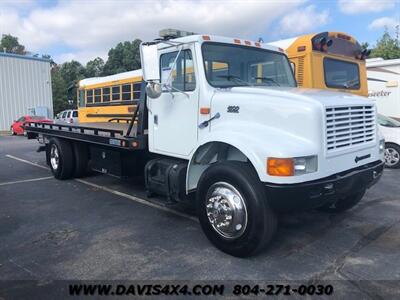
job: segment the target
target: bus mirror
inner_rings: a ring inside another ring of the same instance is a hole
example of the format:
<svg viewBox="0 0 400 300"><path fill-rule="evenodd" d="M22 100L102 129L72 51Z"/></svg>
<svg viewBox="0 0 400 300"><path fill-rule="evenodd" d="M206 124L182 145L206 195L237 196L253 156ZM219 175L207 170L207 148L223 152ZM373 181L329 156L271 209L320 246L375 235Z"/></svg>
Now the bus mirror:
<svg viewBox="0 0 400 300"><path fill-rule="evenodd" d="M160 79L159 64L158 53L158 49L157 44L153 43L142 43L140 47L141 61L143 76L144 81L148 82L153 81L159 81Z"/></svg>
<svg viewBox="0 0 400 300"><path fill-rule="evenodd" d="M155 98L159 98L162 92L161 84L158 83L153 81L149 81L146 86L146 93L148 97L155 99Z"/></svg>

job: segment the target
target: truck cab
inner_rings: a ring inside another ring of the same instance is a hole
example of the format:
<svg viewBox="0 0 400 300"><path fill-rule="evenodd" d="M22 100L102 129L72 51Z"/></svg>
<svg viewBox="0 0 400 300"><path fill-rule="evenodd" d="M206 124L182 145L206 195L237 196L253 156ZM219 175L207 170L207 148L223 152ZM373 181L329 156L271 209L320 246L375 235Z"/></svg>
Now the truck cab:
<svg viewBox="0 0 400 300"><path fill-rule="evenodd" d="M287 57L284 52L275 47L245 40L206 35L191 35L142 45L142 65L148 93L149 147L150 152L181 159L187 163L186 184L186 194L196 193L200 221L204 212L202 225L207 235L217 246L225 251L231 251L233 241L242 238L244 223L248 223L250 204L243 200L237 207L233 199L245 199L244 193L251 194L236 177L249 178L256 187L251 192L261 195L264 211L266 206L275 211L310 208L317 208L333 211L345 210L355 205L362 197L366 189L378 179L382 171L383 151L383 141L377 131L375 106L360 96L335 92L298 88ZM236 179L238 186L233 185Z"/></svg>

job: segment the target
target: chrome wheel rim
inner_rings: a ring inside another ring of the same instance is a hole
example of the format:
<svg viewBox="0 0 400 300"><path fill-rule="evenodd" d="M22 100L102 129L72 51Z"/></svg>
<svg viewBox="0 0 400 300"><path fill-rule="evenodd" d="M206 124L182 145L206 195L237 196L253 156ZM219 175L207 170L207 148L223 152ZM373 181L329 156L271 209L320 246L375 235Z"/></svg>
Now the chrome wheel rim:
<svg viewBox="0 0 400 300"><path fill-rule="evenodd" d="M229 239L235 239L240 237L244 232L247 226L248 217L246 205L241 194L231 185L225 182L217 182L210 187L207 193L206 200L206 210L208 219L211 225L216 232L223 237Z"/></svg>
<svg viewBox="0 0 400 300"><path fill-rule="evenodd" d="M57 170L59 166L59 152L57 146L54 144L52 144L50 152L50 161L51 165L54 170Z"/></svg>
<svg viewBox="0 0 400 300"><path fill-rule="evenodd" d="M385 149L385 162L387 166L393 166L399 163L400 159L400 153L395 149L390 147Z"/></svg>

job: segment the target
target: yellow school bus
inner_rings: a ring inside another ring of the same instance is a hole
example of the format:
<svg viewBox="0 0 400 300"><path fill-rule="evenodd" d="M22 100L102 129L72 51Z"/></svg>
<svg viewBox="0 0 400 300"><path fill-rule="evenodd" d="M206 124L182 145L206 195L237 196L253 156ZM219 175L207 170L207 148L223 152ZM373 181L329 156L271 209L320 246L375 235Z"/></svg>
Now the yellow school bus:
<svg viewBox="0 0 400 300"><path fill-rule="evenodd" d="M105 122L116 120L127 120L131 118L137 103L140 97L140 93L142 78L142 70L131 71L103 77L87 78L78 82L78 114L80 123Z"/></svg>
<svg viewBox="0 0 400 300"><path fill-rule="evenodd" d="M280 47L285 50L292 64L299 87L325 89L351 93L366 96L368 95L366 71L365 60L368 55L369 50L363 50L358 42L348 34L339 32L324 32L316 34L310 34L270 43L269 44Z"/></svg>

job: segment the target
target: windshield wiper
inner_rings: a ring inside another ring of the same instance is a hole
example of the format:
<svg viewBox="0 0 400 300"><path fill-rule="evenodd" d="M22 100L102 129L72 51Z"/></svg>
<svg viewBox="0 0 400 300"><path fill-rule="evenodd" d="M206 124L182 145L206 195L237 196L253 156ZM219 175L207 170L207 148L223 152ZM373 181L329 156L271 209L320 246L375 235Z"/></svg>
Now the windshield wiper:
<svg viewBox="0 0 400 300"><path fill-rule="evenodd" d="M265 77L254 77L253 79L259 80L271 82L278 86L280 86L280 84L278 82L271 78Z"/></svg>
<svg viewBox="0 0 400 300"><path fill-rule="evenodd" d="M216 77L223 78L224 78L228 80L229 81L234 81L243 83L249 86L254 86L251 83L244 80L237 76L233 75L219 75Z"/></svg>
<svg viewBox="0 0 400 300"><path fill-rule="evenodd" d="M346 81L343 85L345 88L350 88L355 86L359 84L359 82L357 78L354 79Z"/></svg>

